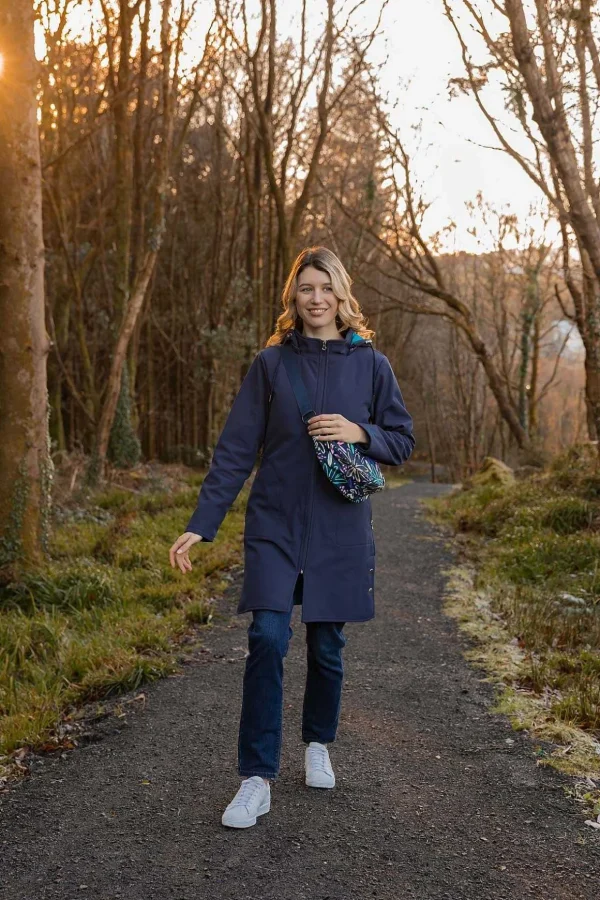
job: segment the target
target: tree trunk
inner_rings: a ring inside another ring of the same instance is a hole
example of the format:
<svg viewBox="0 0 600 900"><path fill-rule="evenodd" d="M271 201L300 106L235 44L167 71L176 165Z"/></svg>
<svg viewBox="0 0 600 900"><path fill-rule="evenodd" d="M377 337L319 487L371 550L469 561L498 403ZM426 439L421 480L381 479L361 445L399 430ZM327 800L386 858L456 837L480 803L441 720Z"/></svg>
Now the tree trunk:
<svg viewBox="0 0 600 900"><path fill-rule="evenodd" d="M121 266L118 279L124 305L117 313L122 316L114 348L109 375L94 448L87 472L87 481L93 484L103 477L110 437L122 383L122 372L131 338L143 305L154 270L165 228L165 213L170 162L173 140L174 99L176 94L176 86L170 79L172 44L170 32L170 20L171 0L163 0L161 20L161 113L160 138L155 159L154 183L150 195L152 209L150 213L143 258L139 260L133 285L129 287L129 266L122 246ZM126 111L119 106L115 109L116 135L123 137L129 127L125 120ZM123 146L117 147L117 164L124 172L128 164L128 150ZM121 245L126 241L128 254L130 245L130 226L123 226ZM124 13L121 23L129 36L130 23ZM130 215L130 197L128 207L117 210L117 214ZM125 70L128 75L129 61L125 61Z"/></svg>
<svg viewBox="0 0 600 900"><path fill-rule="evenodd" d="M50 346L44 318L44 251L42 231L41 173L36 101L37 64L34 53L33 10L30 0L16 0L0 11L0 27L4 65L0 85L0 309L3 331L0 352L0 565L15 562L21 556L31 561L40 558L46 548L53 468L49 450L48 427L47 359Z"/></svg>

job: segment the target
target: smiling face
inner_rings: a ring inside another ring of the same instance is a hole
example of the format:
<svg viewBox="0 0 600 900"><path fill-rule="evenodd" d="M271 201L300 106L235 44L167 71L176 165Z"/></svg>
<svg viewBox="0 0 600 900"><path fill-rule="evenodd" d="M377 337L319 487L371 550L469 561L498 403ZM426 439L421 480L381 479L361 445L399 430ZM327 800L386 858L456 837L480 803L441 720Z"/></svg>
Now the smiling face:
<svg viewBox="0 0 600 900"><path fill-rule="evenodd" d="M298 315L302 318L307 335L315 331L316 336L327 335L333 332L337 335L335 320L339 302L334 294L331 279L328 273L322 271L312 266L308 266L299 273L295 302Z"/></svg>

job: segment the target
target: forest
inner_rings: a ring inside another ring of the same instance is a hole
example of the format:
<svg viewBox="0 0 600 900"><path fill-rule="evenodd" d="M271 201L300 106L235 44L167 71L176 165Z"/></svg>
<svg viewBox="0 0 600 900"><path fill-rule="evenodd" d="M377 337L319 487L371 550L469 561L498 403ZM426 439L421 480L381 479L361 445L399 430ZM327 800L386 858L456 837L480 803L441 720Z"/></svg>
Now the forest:
<svg viewBox="0 0 600 900"><path fill-rule="evenodd" d="M506 702L503 710L535 733L540 708L546 710L542 738L578 748L569 771L593 780L578 796L600 822L600 543L600 130L600 14L595 0L425 0L420 4L377 0L14 0L0 5L0 788L23 773L25 748L71 748L83 704L106 702L175 671L186 645L216 623L218 604L240 565L246 490L236 499L217 540L200 549L193 575L172 572L167 551L189 518L240 385L275 329L289 268L303 248L326 246L342 260L378 350L390 361L412 419L417 448L401 473L384 466L390 492L415 479L462 490L430 505L439 525L450 529L477 575L452 614L488 647L490 679L531 698L537 712ZM487 627L473 630L481 611L476 589L488 592L493 613L506 631L502 653Z"/></svg>

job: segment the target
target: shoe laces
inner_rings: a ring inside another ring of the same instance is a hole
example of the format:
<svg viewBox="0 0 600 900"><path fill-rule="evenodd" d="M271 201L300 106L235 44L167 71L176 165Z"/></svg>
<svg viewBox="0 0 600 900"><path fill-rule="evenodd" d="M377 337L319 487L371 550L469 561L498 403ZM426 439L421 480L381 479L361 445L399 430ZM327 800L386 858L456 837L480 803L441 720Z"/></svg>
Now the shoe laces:
<svg viewBox="0 0 600 900"><path fill-rule="evenodd" d="M261 784L252 778L243 781L238 791L231 804L232 807L243 806L248 806L252 801L257 791L261 790Z"/></svg>
<svg viewBox="0 0 600 900"><path fill-rule="evenodd" d="M329 761L328 752L326 748L322 746L310 746L308 749L311 767L320 771L329 773Z"/></svg>

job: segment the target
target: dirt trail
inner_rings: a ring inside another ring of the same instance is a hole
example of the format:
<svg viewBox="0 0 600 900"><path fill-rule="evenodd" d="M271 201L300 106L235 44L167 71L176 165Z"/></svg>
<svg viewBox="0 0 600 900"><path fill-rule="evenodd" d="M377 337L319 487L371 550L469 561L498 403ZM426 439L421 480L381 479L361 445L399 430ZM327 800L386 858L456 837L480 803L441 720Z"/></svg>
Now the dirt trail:
<svg viewBox="0 0 600 900"><path fill-rule="evenodd" d="M455 623L440 612L445 578L440 572L454 560L442 537L423 517L418 498L442 493L448 486L415 482L373 498L377 553L375 621L347 626L346 681L338 740L330 751L338 782L334 792L306 789L302 775L303 746L299 730L304 671L304 629L295 610L294 635L286 663L285 730L281 777L272 790L272 811L246 832L222 828L220 814L238 786L235 768L241 682L248 616L214 628L206 637L207 652L199 652L181 675L149 687L147 708L106 724L101 738L60 759L46 759L35 765L31 778L0 798L0 899L5 900L116 900L368 900L522 900L597 899L600 882L600 834L591 829L561 787L568 779L536 765L531 742L487 710L493 691L464 661ZM239 575L231 590L230 604L239 588Z"/></svg>

